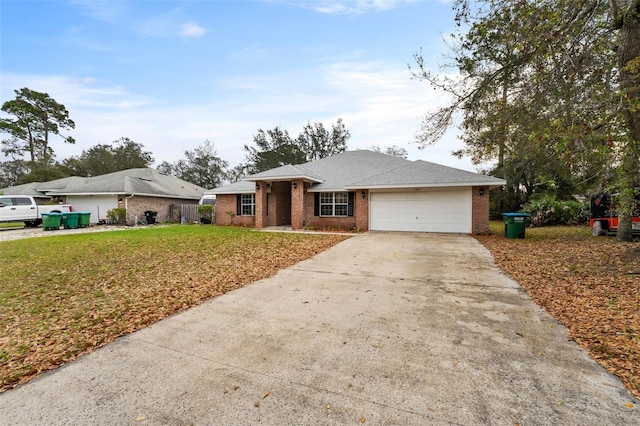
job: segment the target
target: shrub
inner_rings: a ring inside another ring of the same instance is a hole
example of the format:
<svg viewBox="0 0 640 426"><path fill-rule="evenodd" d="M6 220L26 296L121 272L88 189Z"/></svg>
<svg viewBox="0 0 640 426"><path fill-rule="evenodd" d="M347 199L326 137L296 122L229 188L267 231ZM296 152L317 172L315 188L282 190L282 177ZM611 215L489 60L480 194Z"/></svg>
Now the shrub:
<svg viewBox="0 0 640 426"><path fill-rule="evenodd" d="M107 216L113 224L125 225L126 223L126 209L124 208L115 208L107 211Z"/></svg>
<svg viewBox="0 0 640 426"><path fill-rule="evenodd" d="M533 226L568 225L585 224L589 219L589 208L588 203L574 200L565 201L557 200L555 196L551 195L541 195L532 198L528 204L524 207L524 211L532 216L528 222Z"/></svg>
<svg viewBox="0 0 640 426"><path fill-rule="evenodd" d="M213 217L214 208L213 205L209 204L198 205L198 211L201 216L201 218L200 222L204 224L208 224L212 223Z"/></svg>

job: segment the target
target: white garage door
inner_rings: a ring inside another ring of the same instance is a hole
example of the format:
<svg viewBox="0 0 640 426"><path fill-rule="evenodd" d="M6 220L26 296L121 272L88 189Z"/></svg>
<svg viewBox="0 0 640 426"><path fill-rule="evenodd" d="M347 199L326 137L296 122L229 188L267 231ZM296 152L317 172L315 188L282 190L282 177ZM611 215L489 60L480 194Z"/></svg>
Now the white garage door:
<svg viewBox="0 0 640 426"><path fill-rule="evenodd" d="M471 233L472 201L471 188L407 192L371 193L370 206L370 230L391 231L443 232L452 233Z"/></svg>
<svg viewBox="0 0 640 426"><path fill-rule="evenodd" d="M83 211L91 213L90 220L91 223L96 223L100 220L106 220L108 210L118 207L118 195L108 195L106 196L67 196L67 202L72 205L73 211Z"/></svg>

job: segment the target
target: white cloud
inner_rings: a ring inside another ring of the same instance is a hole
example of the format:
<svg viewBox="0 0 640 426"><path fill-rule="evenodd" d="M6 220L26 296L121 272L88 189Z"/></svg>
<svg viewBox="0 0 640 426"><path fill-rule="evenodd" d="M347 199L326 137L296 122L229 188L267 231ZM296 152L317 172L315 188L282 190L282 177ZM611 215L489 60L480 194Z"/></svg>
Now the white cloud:
<svg viewBox="0 0 640 426"><path fill-rule="evenodd" d="M59 160L78 154L92 146L126 137L144 145L146 150L151 151L158 165L162 161L173 162L184 157L184 151L193 149L207 139L214 143L219 156L234 166L245 159L244 144L251 145L258 129L271 129L279 125L295 138L307 122L322 122L328 128L339 118L343 118L345 125L352 135L348 149L367 149L374 145L382 147L397 145L408 149L410 160L421 159L470 170L475 170L468 160L457 160L449 153L461 147L452 131L438 145L420 151L413 140L423 114L443 101L426 84L411 79L406 68L375 62L341 62L310 70L291 70L290 74L270 74L240 75L231 80L217 82L217 92L211 92L204 103L175 99L170 102L116 85L106 84L91 77L72 78L59 76L2 75L2 99L12 99L15 93L5 88L29 87L33 90L46 92L68 109L77 127L70 133L77 141L76 146L54 141L52 145Z"/></svg>
<svg viewBox="0 0 640 426"><path fill-rule="evenodd" d="M199 38L203 36L207 33L207 30L202 27L194 22L190 22L182 25L180 35L184 37L195 38Z"/></svg>
<svg viewBox="0 0 640 426"><path fill-rule="evenodd" d="M86 14L94 19L104 22L113 24L119 21L128 13L129 7L126 2L122 1L87 0L69 0L70 4L78 6L84 10Z"/></svg>
<svg viewBox="0 0 640 426"><path fill-rule="evenodd" d="M319 0L298 0L294 1L288 0L264 0L273 3L283 3L291 6L307 8L323 14L344 15L359 15L374 12L388 10L395 8L408 3L415 3L421 1L430 1L428 0Z"/></svg>
<svg viewBox="0 0 640 426"><path fill-rule="evenodd" d="M166 11L163 13L150 16L140 20L133 24L133 30L146 36L157 37L173 37L178 36L192 38L198 38L202 37L207 33L206 29L186 15L180 7Z"/></svg>

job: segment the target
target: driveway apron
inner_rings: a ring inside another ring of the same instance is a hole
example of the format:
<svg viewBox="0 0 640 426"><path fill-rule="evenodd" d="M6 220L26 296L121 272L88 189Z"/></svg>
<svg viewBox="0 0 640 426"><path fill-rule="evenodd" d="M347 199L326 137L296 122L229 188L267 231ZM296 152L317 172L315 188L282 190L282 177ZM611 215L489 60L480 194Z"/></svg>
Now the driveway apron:
<svg viewBox="0 0 640 426"><path fill-rule="evenodd" d="M495 266L489 252L470 236L458 235L369 232L347 240L330 249L266 279L227 294L120 339L72 363L0 395L0 424L17 424L126 424L289 425L300 424L447 425L640 424L640 406L615 377L605 371L569 338L566 329L531 301L517 283Z"/></svg>

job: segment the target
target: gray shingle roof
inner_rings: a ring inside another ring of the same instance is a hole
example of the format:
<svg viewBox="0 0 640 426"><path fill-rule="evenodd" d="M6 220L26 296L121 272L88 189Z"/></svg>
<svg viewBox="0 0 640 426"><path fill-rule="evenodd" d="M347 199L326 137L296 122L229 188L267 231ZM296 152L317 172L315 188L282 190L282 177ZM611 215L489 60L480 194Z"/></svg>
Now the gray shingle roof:
<svg viewBox="0 0 640 426"><path fill-rule="evenodd" d="M103 193L145 195L153 197L199 199L206 189L199 186L149 168L142 168L138 169L130 169L99 176L88 178L81 182L75 181L71 182L64 188L50 192L60 195L85 194L105 194Z"/></svg>
<svg viewBox="0 0 640 426"><path fill-rule="evenodd" d="M358 150L346 152L329 157L299 165L287 165L249 176L245 179L252 182L303 179L314 183L309 189L310 192L339 191L350 189L369 189L423 187L480 186L500 186L507 183L501 179L420 160L411 161L368 150ZM236 187L226 186L207 191L213 194L231 194ZM245 186L246 191L255 192L255 187Z"/></svg>
<svg viewBox="0 0 640 426"><path fill-rule="evenodd" d="M417 160L406 165L383 172L349 184L345 185L345 189L380 188L425 187L458 186L467 186L471 185L480 186L499 186L505 183L502 179L471 172L420 160Z"/></svg>
<svg viewBox="0 0 640 426"><path fill-rule="evenodd" d="M232 194L251 193L255 193L255 183L248 181L241 181L234 183L205 191L205 194L209 195L214 194L214 195L223 194Z"/></svg>
<svg viewBox="0 0 640 426"><path fill-rule="evenodd" d="M38 185L41 185L41 182L33 182L29 183L0 189L0 193L7 195L23 195L32 196L38 198L51 198L42 192L38 190Z"/></svg>
<svg viewBox="0 0 640 426"><path fill-rule="evenodd" d="M330 157L325 158L312 162L303 165L313 174L324 177L323 182L310 188L310 191L340 191L344 190L346 186L353 182L361 180L383 171L403 166L411 163L410 161L380 153L367 150L359 150L355 151L349 151Z"/></svg>
<svg viewBox="0 0 640 426"><path fill-rule="evenodd" d="M70 177L47 182L37 183L30 189L35 190L42 194L53 195L85 195L108 194L133 194L168 198L191 199L200 199L206 189L169 175L163 174L154 169L148 168L140 168L138 169L130 169L93 177ZM29 189L17 187L7 188L7 192L12 191Z"/></svg>
<svg viewBox="0 0 640 426"><path fill-rule="evenodd" d="M304 179L313 182L322 182L323 179L310 173L303 165L285 165L270 170L251 175L245 178L245 180L254 182L261 180L295 179Z"/></svg>

